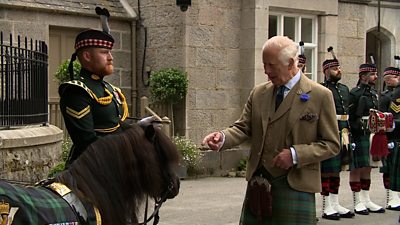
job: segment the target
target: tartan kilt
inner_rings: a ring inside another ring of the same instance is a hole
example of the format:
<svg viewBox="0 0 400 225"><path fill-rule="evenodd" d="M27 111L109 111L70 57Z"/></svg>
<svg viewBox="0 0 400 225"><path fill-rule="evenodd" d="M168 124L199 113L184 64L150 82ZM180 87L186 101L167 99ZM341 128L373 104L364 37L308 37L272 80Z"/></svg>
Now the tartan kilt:
<svg viewBox="0 0 400 225"><path fill-rule="evenodd" d="M335 156L330 158L323 161L321 161L321 173L337 173L341 171L341 151L340 154L339 154Z"/></svg>
<svg viewBox="0 0 400 225"><path fill-rule="evenodd" d="M390 188L391 190L399 192L400 190L400 149L398 145L399 144L396 144L394 149L392 149L389 156L392 156L389 158L391 158L390 162L391 162L389 173L390 177Z"/></svg>
<svg viewBox="0 0 400 225"><path fill-rule="evenodd" d="M0 180L0 202L3 201L10 204L10 208L18 207L18 209L14 216L12 224L37 225L65 223L74 224L78 224L78 222L74 212L66 201L58 195L46 188L42 187L24 187L10 184L4 181Z"/></svg>
<svg viewBox="0 0 400 225"><path fill-rule="evenodd" d="M316 224L316 217L315 194L311 193L296 191L289 186L286 175L273 181L271 185L272 199L272 217L264 216L262 224L258 224L257 218L252 213L248 207L248 190L246 194L242 209L240 220L240 225L312 225Z"/></svg>
<svg viewBox="0 0 400 225"><path fill-rule="evenodd" d="M353 140L355 144L355 148L352 152L352 162L350 166L350 170L357 168L370 167L370 149L369 151L370 145L370 136L371 135L367 134L365 135L357 136L353 136Z"/></svg>
<svg viewBox="0 0 400 225"><path fill-rule="evenodd" d="M394 159L393 154L395 154L395 151L398 151L398 147L396 143L395 146L393 149L389 149L389 155L386 157L381 159L382 165L380 168L380 172L390 174L391 170L393 166Z"/></svg>

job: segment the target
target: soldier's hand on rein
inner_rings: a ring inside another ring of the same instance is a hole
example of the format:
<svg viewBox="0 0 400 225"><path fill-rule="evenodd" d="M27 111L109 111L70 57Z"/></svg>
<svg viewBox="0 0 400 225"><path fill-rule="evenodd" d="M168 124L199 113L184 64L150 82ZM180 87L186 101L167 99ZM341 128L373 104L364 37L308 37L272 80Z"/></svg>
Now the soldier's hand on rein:
<svg viewBox="0 0 400 225"><path fill-rule="evenodd" d="M279 168L287 170L288 169L293 166L293 162L292 155L290 149L283 149L280 153L273 158L272 162L274 166Z"/></svg>

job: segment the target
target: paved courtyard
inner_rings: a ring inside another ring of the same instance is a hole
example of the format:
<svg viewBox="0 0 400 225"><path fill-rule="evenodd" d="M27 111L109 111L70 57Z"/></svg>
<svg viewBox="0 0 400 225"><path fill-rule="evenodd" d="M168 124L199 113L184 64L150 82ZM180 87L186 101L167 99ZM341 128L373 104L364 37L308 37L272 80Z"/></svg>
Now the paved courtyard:
<svg viewBox="0 0 400 225"><path fill-rule="evenodd" d="M246 186L245 178L209 177L207 178L191 179L182 181L180 194L175 199L169 200L162 206L160 213L160 225L237 225L239 220L241 208ZM319 225L399 225L398 220L400 212L386 210L385 214L371 214L367 216L356 215L354 219L342 219L339 221L331 221L320 218L321 214L321 198L319 194L316 195L317 211L317 215L319 218ZM372 182L371 199L380 205L384 206L386 199L385 191L382 184L381 175L376 168L372 174ZM348 184L348 172L343 172L340 191L341 192L340 199L341 204L346 207L351 208L353 203L351 191Z"/></svg>

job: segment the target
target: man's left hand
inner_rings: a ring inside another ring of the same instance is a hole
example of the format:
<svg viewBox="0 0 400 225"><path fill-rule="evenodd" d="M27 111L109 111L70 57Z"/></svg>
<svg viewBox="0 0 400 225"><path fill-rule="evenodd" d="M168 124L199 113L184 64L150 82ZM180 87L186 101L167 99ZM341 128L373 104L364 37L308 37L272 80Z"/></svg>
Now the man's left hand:
<svg viewBox="0 0 400 225"><path fill-rule="evenodd" d="M293 162L292 155L290 149L283 149L278 155L273 158L272 162L274 166L279 168L287 170L288 169L293 166Z"/></svg>

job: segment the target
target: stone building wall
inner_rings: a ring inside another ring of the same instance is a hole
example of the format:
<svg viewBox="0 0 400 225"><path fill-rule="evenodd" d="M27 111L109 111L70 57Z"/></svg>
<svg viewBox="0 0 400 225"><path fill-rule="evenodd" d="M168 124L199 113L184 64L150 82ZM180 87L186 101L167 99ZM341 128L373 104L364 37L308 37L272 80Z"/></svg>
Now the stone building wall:
<svg viewBox="0 0 400 225"><path fill-rule="evenodd" d="M367 45L371 45L374 43L367 43L367 33L371 31L377 32L378 20L378 11L377 4L373 4L369 0L370 4L359 4L343 2L339 3L339 11L338 15L339 21L338 31L337 35L338 39L338 57L341 63L343 76L342 81L351 88L355 86L358 80L358 71L359 65L366 62L370 62L370 60L366 54ZM380 26L383 43L382 46L382 57L381 71L388 66L394 66L394 62L393 57L400 54L400 40L396 36L396 31L400 29L400 25L398 22L398 17L400 10L400 5L397 3L393 3L382 1L381 8L381 17ZM374 53L376 62L378 53Z"/></svg>

